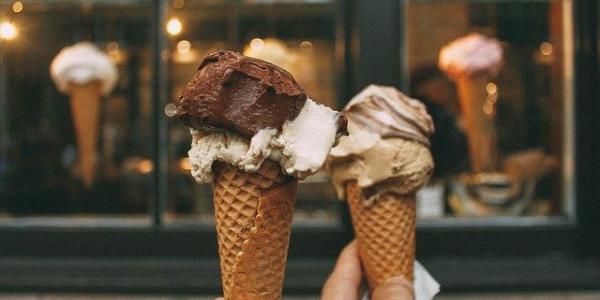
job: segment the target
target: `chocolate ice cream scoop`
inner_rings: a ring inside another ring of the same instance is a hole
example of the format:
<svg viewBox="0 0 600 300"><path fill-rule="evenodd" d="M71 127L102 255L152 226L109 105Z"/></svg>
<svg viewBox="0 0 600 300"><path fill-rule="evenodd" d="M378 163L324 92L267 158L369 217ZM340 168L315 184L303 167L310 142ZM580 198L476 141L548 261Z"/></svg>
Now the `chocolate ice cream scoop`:
<svg viewBox="0 0 600 300"><path fill-rule="evenodd" d="M248 137L255 135L259 130L267 128L280 129L285 121L296 119L307 98L306 94L289 73L281 68L270 63L257 59L247 57L232 51L219 51L208 54L202 62L180 97L180 104L177 109L177 117L183 120L190 127L198 129L214 128L229 131Z"/></svg>

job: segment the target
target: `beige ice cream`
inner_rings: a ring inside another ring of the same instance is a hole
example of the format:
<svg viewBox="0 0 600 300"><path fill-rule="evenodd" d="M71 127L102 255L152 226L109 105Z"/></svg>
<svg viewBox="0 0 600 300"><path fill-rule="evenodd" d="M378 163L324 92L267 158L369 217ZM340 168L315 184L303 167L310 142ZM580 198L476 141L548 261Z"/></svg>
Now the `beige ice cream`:
<svg viewBox="0 0 600 300"><path fill-rule="evenodd" d="M352 99L345 109L345 113L348 119L348 129L349 135L341 138L339 144L330 152L329 167L339 198L345 198L345 184L351 180L356 180L358 185L363 191L367 204L372 204L382 193L391 192L402 194L413 194L421 187L426 184L433 170L433 160L430 153L428 137L432 134L434 129L432 121L423 104L406 96L392 87L388 87L371 85Z"/></svg>
<svg viewBox="0 0 600 300"><path fill-rule="evenodd" d="M497 40L488 38L480 34L473 33L455 40L441 49L439 59L439 67L448 77L456 82L460 99L460 104L466 127L472 170L477 172L496 170L497 164L496 133L494 128L493 109L485 109L486 106L493 108L497 97L490 98L494 101L488 100L487 85L499 72L503 64L503 49Z"/></svg>
<svg viewBox="0 0 600 300"><path fill-rule="evenodd" d="M57 86L58 90L70 96L72 115L77 136L78 152L78 169L83 182L86 187L91 186L95 175L99 129L99 122L102 96L108 94L114 87L118 78L117 68L108 55L101 51L91 43L82 42L62 49L52 62L50 69L51 76Z"/></svg>

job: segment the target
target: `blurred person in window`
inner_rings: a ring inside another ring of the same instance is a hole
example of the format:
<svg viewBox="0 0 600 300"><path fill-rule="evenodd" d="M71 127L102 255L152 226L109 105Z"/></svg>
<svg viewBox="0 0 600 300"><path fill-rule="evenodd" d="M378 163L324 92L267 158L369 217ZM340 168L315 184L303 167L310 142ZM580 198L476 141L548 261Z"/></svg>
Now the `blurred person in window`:
<svg viewBox="0 0 600 300"><path fill-rule="evenodd" d="M431 149L435 165L433 177L442 177L463 172L469 169L469 161L468 152L465 135L460 128L458 121L460 114L460 109L457 99L457 92L454 84L447 79L441 72L436 65L427 65L416 69L411 73L410 92L411 97L421 100L426 105L427 109L433 120L436 130L434 134L430 137Z"/></svg>

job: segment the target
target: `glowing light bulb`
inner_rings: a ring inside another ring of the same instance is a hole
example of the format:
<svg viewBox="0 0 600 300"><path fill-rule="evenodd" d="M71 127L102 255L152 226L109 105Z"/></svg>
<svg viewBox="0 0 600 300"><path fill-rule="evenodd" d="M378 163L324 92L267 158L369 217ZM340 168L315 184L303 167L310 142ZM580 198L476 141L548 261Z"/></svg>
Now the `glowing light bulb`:
<svg viewBox="0 0 600 300"><path fill-rule="evenodd" d="M486 90L488 94L495 94L498 90L496 83L490 82L486 85Z"/></svg>
<svg viewBox="0 0 600 300"><path fill-rule="evenodd" d="M174 17L173 17L167 22L166 29L168 33L169 34L174 36L180 34L182 30L183 27L181 22L178 18Z"/></svg>
<svg viewBox="0 0 600 300"><path fill-rule="evenodd" d="M15 25L9 22L5 21L1 23L0 24L0 39L6 40L10 40L14 39L18 35L18 31Z"/></svg>
<svg viewBox="0 0 600 300"><path fill-rule="evenodd" d="M17 1L13 3L12 8L13 12L18 13L22 12L23 8L23 6L22 2L18 1Z"/></svg>
<svg viewBox="0 0 600 300"><path fill-rule="evenodd" d="M313 49L314 46L313 45L310 41L304 41L300 43L300 48L305 49L309 49L309 50Z"/></svg>
<svg viewBox="0 0 600 300"><path fill-rule="evenodd" d="M183 0L174 0L173 3L173 7L179 9L183 8L185 4L185 1Z"/></svg>
<svg viewBox="0 0 600 300"><path fill-rule="evenodd" d="M553 52L553 46L551 43L547 42L542 42L540 46L540 50L541 54L548 56L552 54Z"/></svg>
<svg viewBox="0 0 600 300"><path fill-rule="evenodd" d="M259 38L254 38L250 43L250 47L251 47L253 51L258 51L256 52L263 50L265 44L263 40Z"/></svg>
<svg viewBox="0 0 600 300"><path fill-rule="evenodd" d="M191 44L189 41L185 40L182 40L178 42L176 46L178 52L183 54L186 53L190 52L191 48Z"/></svg>
<svg viewBox="0 0 600 300"><path fill-rule="evenodd" d="M110 54L114 54L118 53L119 49L120 48L118 43L116 42L109 42L106 47L108 53Z"/></svg>

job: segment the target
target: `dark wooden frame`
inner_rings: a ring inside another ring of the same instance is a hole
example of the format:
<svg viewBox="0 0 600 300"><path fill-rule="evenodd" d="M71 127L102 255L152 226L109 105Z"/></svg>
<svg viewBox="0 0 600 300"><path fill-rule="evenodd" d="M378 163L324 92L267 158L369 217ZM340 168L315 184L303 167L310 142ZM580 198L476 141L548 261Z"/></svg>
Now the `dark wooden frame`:
<svg viewBox="0 0 600 300"><path fill-rule="evenodd" d="M575 80L576 174L577 222L559 221L554 224L531 226L425 226L418 229L419 257L448 291L481 290L574 289L600 288L600 274L600 217L599 186L595 181L600 169L596 156L600 151L599 121L597 115L600 96L598 30L599 4L593 0L574 1L576 76ZM42 221L36 225L7 224L0 228L0 291L23 291L173 293L218 293L218 268L214 228L203 226L162 224L160 195L166 195L166 179L156 171L154 179L156 197L152 203L152 225L127 224L118 219L83 228L69 225L45 226ZM345 99L370 82L402 86L402 71L403 9L401 0L353 0L339 2L338 31L344 69L340 72L340 96ZM344 227L294 228L286 282L286 293L316 293L332 267L337 253L353 236L345 208L342 212ZM166 1L153 0L154 83L155 115L154 124L156 145L154 156L159 170L165 171L166 125L161 110L166 101L166 68L158 53L167 46L160 24L165 20Z"/></svg>

